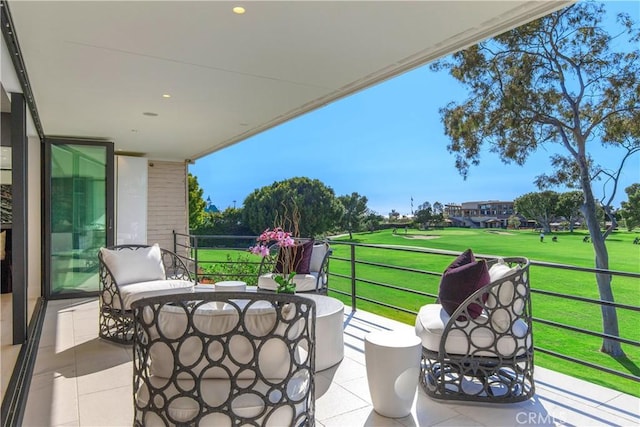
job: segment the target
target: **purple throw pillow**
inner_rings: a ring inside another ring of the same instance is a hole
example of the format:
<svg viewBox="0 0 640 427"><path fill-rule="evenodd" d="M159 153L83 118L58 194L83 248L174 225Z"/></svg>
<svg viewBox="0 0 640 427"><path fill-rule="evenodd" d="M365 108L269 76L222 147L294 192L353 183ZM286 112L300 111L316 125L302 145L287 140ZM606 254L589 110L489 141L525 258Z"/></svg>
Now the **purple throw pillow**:
<svg viewBox="0 0 640 427"><path fill-rule="evenodd" d="M448 314L452 315L457 308L461 304L471 295L478 290L490 283L490 277L487 265L484 259L477 262L470 248L454 260L446 269L441 279L439 290L439 299L440 303ZM468 312L472 318L478 317L482 312L483 307L478 304L470 304L468 307ZM483 295L483 302L486 302L488 294ZM459 316L458 320L466 320L465 316Z"/></svg>
<svg viewBox="0 0 640 427"><path fill-rule="evenodd" d="M282 273L284 270L283 266L286 258L292 253L293 259L293 270L298 274L310 274L310 262L313 249L314 241L311 240L304 243L291 247L281 248L278 254L278 257L275 268L275 273Z"/></svg>

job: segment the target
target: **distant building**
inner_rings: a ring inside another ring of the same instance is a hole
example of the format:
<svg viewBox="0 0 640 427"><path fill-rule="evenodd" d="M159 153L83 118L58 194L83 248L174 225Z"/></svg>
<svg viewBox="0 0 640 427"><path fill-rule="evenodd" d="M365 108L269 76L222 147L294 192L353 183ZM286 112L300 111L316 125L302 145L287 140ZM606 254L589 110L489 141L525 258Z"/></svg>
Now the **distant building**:
<svg viewBox="0 0 640 427"><path fill-rule="evenodd" d="M219 212L219 210L212 202L210 198L211 197L207 197L205 209L204 208L205 212L211 213L215 213Z"/></svg>
<svg viewBox="0 0 640 427"><path fill-rule="evenodd" d="M489 201L483 201L465 202L461 204L446 204L444 207L444 213L449 222L452 226L456 226L476 228L506 228L508 224L508 218L514 214L514 201L497 201L491 200Z"/></svg>

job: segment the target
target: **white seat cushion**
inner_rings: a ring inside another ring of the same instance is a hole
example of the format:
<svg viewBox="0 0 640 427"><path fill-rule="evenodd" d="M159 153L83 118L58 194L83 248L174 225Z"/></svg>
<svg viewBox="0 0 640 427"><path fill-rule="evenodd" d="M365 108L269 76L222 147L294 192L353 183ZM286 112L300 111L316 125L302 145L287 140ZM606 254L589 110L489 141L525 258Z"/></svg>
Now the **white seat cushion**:
<svg viewBox="0 0 640 427"><path fill-rule="evenodd" d="M308 274L296 274L293 279L296 286L296 292L315 291L318 276L318 272L312 272ZM275 273L262 274L258 279L258 288L268 290L276 290L278 286L277 282L274 279Z"/></svg>
<svg viewBox="0 0 640 427"><path fill-rule="evenodd" d="M230 380L218 379L201 379L199 386L194 387L194 380L176 380L182 390L197 390L200 395L209 406L216 407L224 404L229 397L230 387ZM187 394L180 398L172 400L166 409L169 415L175 420L186 425L191 423L193 419L201 410L197 401ZM234 414L244 417L253 417L265 410L265 404L257 393L242 393L233 398L231 405ZM267 407L265 415L270 415L266 426L278 426L293 425L294 415L291 410L285 407L278 410L272 414ZM286 390L292 390L291 399L301 399L310 385L309 375L295 376L287 385ZM231 419L223 413L213 413L202 418L200 426L231 426ZM268 393L269 388L262 381L254 385L253 380L238 380L238 384L247 390L254 388L264 395ZM149 390L143 381L135 396L138 405L143 408L149 404ZM151 376L149 379L152 387L161 389L165 387L167 380L159 377ZM167 401L179 393L173 383L162 393L167 397ZM164 426L163 422L156 418L151 417L143 421L145 426ZM301 413L303 410L304 400L296 406L296 412ZM158 401L162 404L162 400Z"/></svg>
<svg viewBox="0 0 640 427"><path fill-rule="evenodd" d="M128 284L123 286L119 286L119 291L122 298L125 310L130 310L133 302L141 298L154 296L193 291L194 282L181 280L171 279L169 280L155 280ZM120 309L120 304L117 298L110 303L113 308ZM103 299L107 296L103 292ZM110 302L104 301L106 305Z"/></svg>
<svg viewBox="0 0 640 427"><path fill-rule="evenodd" d="M445 346L445 351L450 354L469 354L473 353L482 356L495 356L496 352L506 357L513 357L515 352L519 355L523 354L530 345L530 337L526 323L519 319L512 323L511 336L504 336L495 343L494 333L486 313L483 313L477 318L470 322L457 322L460 326L467 325L463 330L450 330ZM422 345L429 350L439 352L440 344L445 327L451 318L440 304L430 304L422 307L416 317L415 332L422 340ZM467 340L466 334L470 334L471 340Z"/></svg>

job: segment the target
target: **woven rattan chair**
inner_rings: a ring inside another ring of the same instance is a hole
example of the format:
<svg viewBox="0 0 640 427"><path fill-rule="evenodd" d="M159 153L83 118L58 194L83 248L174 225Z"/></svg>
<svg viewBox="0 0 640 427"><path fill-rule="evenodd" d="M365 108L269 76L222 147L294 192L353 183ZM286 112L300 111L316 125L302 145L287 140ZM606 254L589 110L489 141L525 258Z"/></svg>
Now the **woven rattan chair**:
<svg viewBox="0 0 640 427"><path fill-rule="evenodd" d="M316 311L314 301L297 295L268 293L220 292L197 292L145 298L132 304L135 333L133 346L134 410L134 426L187 425L313 426L315 402L314 386L315 354L315 327Z"/></svg>
<svg viewBox="0 0 640 427"><path fill-rule="evenodd" d="M470 295L450 317L440 304L431 304L422 307L416 319L416 333L422 340L423 347L420 380L421 386L430 397L441 399L510 403L526 400L533 396L535 389L533 375L533 345L529 275L529 261L524 258L507 258L488 262L492 283ZM468 309L471 304L478 304L484 308L480 316L473 318Z"/></svg>
<svg viewBox="0 0 640 427"><path fill-rule="evenodd" d="M174 252L156 246L130 244L104 248L98 252L99 268L99 336L110 341L123 344L131 344L133 335L131 303L137 299L150 296L189 291L193 290L194 283L185 264Z"/></svg>

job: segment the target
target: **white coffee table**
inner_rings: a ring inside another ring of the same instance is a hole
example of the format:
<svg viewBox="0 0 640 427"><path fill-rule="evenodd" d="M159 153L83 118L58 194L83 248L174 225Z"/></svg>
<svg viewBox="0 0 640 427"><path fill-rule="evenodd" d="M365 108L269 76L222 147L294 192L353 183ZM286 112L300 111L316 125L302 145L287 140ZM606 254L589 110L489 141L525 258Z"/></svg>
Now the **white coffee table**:
<svg viewBox="0 0 640 427"><path fill-rule="evenodd" d="M297 293L297 295L312 299L316 302L316 371L321 371L329 368L339 363L344 358L344 332L343 328L344 318L344 304L338 299L314 293ZM237 291L256 292L258 287L252 286L246 286L245 282L231 281L226 282L218 282L214 285L199 284L195 287L195 291ZM234 286L242 286L238 283L244 284L244 289L228 289Z"/></svg>

